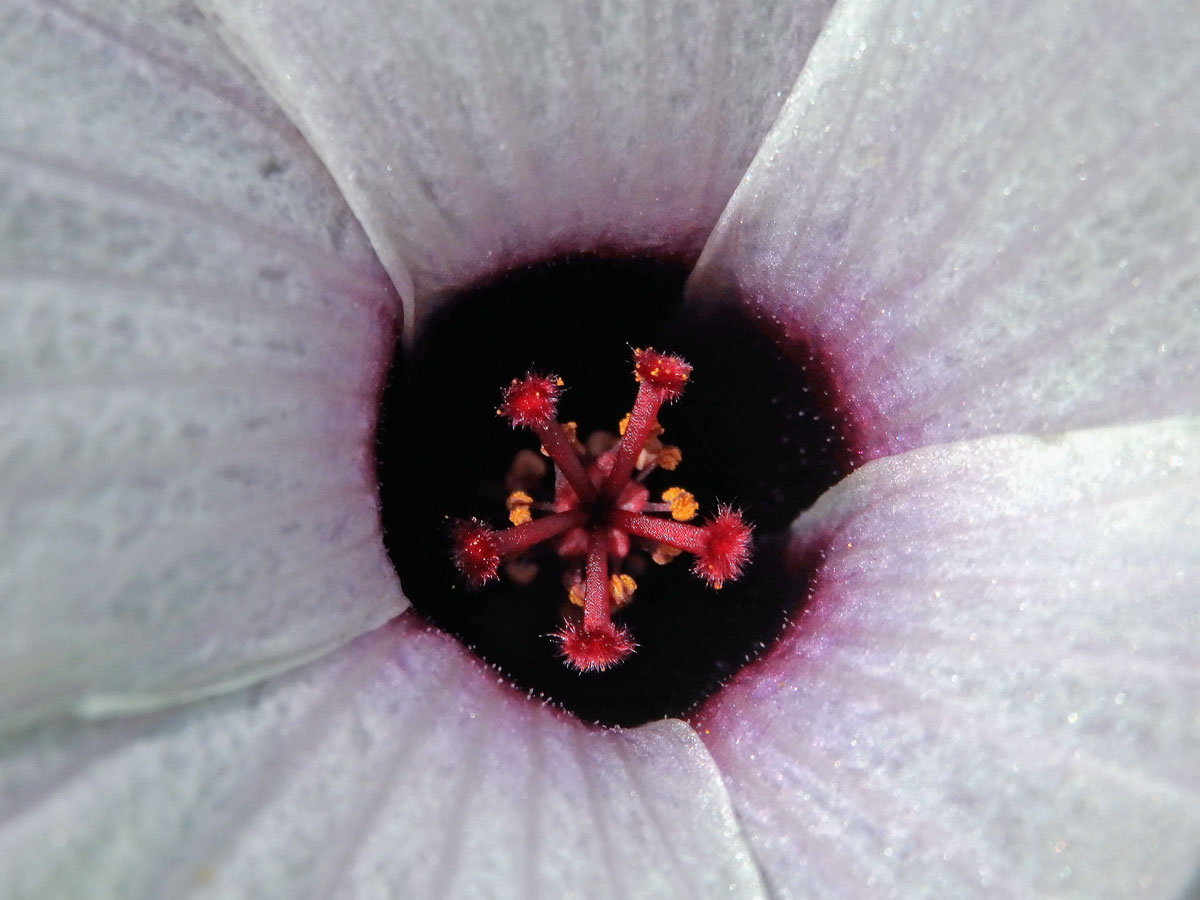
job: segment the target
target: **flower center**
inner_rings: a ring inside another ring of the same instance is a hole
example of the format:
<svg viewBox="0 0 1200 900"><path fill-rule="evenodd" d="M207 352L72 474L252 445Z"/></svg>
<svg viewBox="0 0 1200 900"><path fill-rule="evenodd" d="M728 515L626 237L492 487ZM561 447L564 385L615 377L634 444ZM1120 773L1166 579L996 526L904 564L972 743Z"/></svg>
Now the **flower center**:
<svg viewBox="0 0 1200 900"><path fill-rule="evenodd" d="M536 505L530 492L537 482L520 483L520 471L533 469L515 459L509 476L518 485L506 499L512 527L499 533L477 519L456 522L452 532L453 558L460 572L477 588L496 578L502 560L548 542L566 565L564 588L572 603L582 608L582 616L572 616L556 634L566 662L580 672L602 671L625 660L636 647L627 629L612 622L612 610L630 603L637 585L633 576L620 570L637 542L645 543L653 561L666 564L682 551L695 555L694 572L716 589L739 577L750 554L751 529L736 510L724 505L702 526L688 524L699 508L692 494L679 487L666 488L659 503L651 503L644 482L658 467L674 470L683 457L678 447L662 444L657 416L663 405L681 397L692 370L683 358L649 349L634 350L634 375L640 386L632 409L620 424L621 437L613 445L601 438L591 450L578 440L576 422L564 426L556 420L558 397L564 383L561 377L531 373L510 383L498 413L516 425L530 428L539 437L542 453L552 459L556 472L552 499ZM545 514L535 520L532 507Z"/></svg>
<svg viewBox="0 0 1200 900"><path fill-rule="evenodd" d="M466 644L529 692L551 699L588 721L626 725L687 712L771 643L806 595L805 575L785 565L786 530L797 514L847 471L850 445L830 411L836 402L829 382L805 346L778 344L744 313L739 298L681 306L687 268L672 261L592 257L562 259L506 274L443 303L411 353L395 362L381 412L377 451L385 542L416 611ZM753 525L753 562L736 581L728 571L719 592L686 570L698 557L689 547L675 564L659 565L679 546L623 527L630 551L616 554L604 546L605 576L593 578L592 604L597 647L568 647L569 629L587 632L590 539L638 515L640 529L711 528L723 502L737 507ZM615 429L644 385L631 379L632 348L669 350L693 366L683 397L646 418L647 437L616 488L602 489L621 446L635 447ZM478 515L496 537L530 525L552 530L563 523L543 524L559 514L575 514L580 521L537 542L531 529L521 533L521 549L501 556L483 588L472 588L452 561L447 532L457 518ZM546 438L547 412L596 492L586 501L572 488ZM495 412L514 376L530 372L561 375L527 395L509 417ZM623 635L638 646L631 655L614 638ZM646 493L622 504L630 485ZM575 548L562 546L573 529ZM498 526L507 510L511 528Z"/></svg>

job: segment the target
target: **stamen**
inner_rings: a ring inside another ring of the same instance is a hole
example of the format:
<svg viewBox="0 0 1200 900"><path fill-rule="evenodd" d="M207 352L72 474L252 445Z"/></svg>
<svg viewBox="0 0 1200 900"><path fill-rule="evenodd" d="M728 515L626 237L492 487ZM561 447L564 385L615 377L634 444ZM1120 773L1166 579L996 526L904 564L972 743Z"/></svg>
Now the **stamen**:
<svg viewBox="0 0 1200 900"><path fill-rule="evenodd" d="M612 608L619 609L629 604L632 600L637 588L636 582L632 576L622 573L618 574L614 573L609 576L609 596L612 604ZM582 609L585 604L585 586L582 577L577 574L569 580L567 586L569 603Z"/></svg>
<svg viewBox="0 0 1200 900"><path fill-rule="evenodd" d="M666 544L661 543L656 545L651 555L651 559L658 565L667 565L680 555L684 551Z"/></svg>
<svg viewBox="0 0 1200 900"><path fill-rule="evenodd" d="M512 525L522 525L532 520L530 508L533 503L533 497L524 491L515 491L510 493L506 501L506 506L509 511L509 520Z"/></svg>
<svg viewBox="0 0 1200 900"><path fill-rule="evenodd" d="M662 500L668 504L668 510L675 521L686 522L694 518L698 512L699 506L694 497L690 492L678 487L671 487L662 493Z"/></svg>
<svg viewBox="0 0 1200 900"><path fill-rule="evenodd" d="M582 443L578 440L578 422L571 421L561 425L564 433L574 449L579 453L585 453L586 449Z"/></svg>
<svg viewBox="0 0 1200 900"><path fill-rule="evenodd" d="M576 575L570 582L568 586L568 599L571 604L582 609L585 603L585 590L582 576Z"/></svg>
<svg viewBox="0 0 1200 900"><path fill-rule="evenodd" d="M620 608L626 606L632 601L637 585L633 577L624 573L610 575L609 595L615 608Z"/></svg>
<svg viewBox="0 0 1200 900"><path fill-rule="evenodd" d="M671 445L665 445L659 452L656 462L658 467L668 471L674 471L680 464L682 460L682 453L679 447Z"/></svg>

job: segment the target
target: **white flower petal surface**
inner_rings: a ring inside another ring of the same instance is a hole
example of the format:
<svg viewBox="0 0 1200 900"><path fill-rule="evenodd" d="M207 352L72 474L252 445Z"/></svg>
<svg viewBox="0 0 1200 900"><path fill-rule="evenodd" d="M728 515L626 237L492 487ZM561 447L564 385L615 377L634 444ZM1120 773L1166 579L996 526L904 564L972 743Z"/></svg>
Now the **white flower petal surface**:
<svg viewBox="0 0 1200 900"><path fill-rule="evenodd" d="M157 900L164 897L353 898L425 897L558 898L761 896L761 884L736 822L721 780L704 746L685 724L669 720L626 732L596 731L513 690L450 638L405 616L307 668L237 694L170 711L125 720L48 726L0 747L0 891L6 898L99 897Z"/></svg>
<svg viewBox="0 0 1200 900"><path fill-rule="evenodd" d="M393 275L403 266L420 298L555 252L617 247L677 254L694 259L783 102L826 15L830 0L746 3L673 0L666 2L507 0L348 0L332 5L319 0L247 3L230 0L203 0L239 52L272 90L327 164Z"/></svg>
<svg viewBox="0 0 1200 900"><path fill-rule="evenodd" d="M1055 438L995 437L926 448L869 463L823 497L796 525L795 555L817 561L810 597L786 637L767 657L745 670L700 714L699 729L724 775L770 888L782 897L1177 897L1200 863L1200 556L1200 420L1194 418L1076 432Z"/></svg>
<svg viewBox="0 0 1200 900"><path fill-rule="evenodd" d="M53 713L151 706L253 679L342 643L394 615L404 604L379 540L371 449L375 401L397 312L396 294L329 177L295 130L222 48L201 16L173 3L90 2L80 8L51 1L6 4L0 18L0 584L0 728Z"/></svg>
<svg viewBox="0 0 1200 900"><path fill-rule="evenodd" d="M696 293L736 291L756 304L765 322L826 359L859 430L859 448L868 459L930 443L1000 432L1048 432L1195 412L1200 404L1200 174L1195 148L1200 142L1200 53L1200 18L1190 2L977 2L853 0L837 5L791 96L707 247L691 284Z"/></svg>

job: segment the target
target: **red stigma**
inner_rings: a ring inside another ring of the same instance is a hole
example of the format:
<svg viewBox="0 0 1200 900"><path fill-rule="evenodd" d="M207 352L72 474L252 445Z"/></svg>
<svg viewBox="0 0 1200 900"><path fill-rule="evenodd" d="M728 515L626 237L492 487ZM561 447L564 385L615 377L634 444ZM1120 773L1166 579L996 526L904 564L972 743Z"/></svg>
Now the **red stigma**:
<svg viewBox="0 0 1200 900"><path fill-rule="evenodd" d="M666 400L674 400L682 394L692 370L692 366L680 357L661 353L649 348L644 350L635 350L635 377L638 382L648 384L662 391Z"/></svg>
<svg viewBox="0 0 1200 900"><path fill-rule="evenodd" d="M483 523L476 519L458 521L452 526L453 554L455 564L473 586L481 586L497 576L500 560L500 555L494 532Z"/></svg>
<svg viewBox="0 0 1200 900"><path fill-rule="evenodd" d="M738 579L750 555L752 532L751 527L743 522L741 514L727 506L720 506L716 517L709 521L707 528L708 534L705 548L697 557L693 571L708 582L714 589L720 589L725 581Z"/></svg>
<svg viewBox="0 0 1200 900"><path fill-rule="evenodd" d="M554 420L559 391L563 382L555 376L545 376L529 373L522 379L514 379L506 390L498 412L511 420L514 426L534 427Z"/></svg>
<svg viewBox="0 0 1200 900"><path fill-rule="evenodd" d="M495 532L479 520L458 521L452 531L454 565L475 586L497 577L502 558L520 555L540 544L548 544L569 568L564 580L571 603L582 608L582 614L573 613L555 637L568 664L580 672L600 672L626 659L637 647L627 630L612 622L612 611L632 601L637 582L620 570L631 553L644 553L664 564L683 551L696 556L693 571L715 589L739 577L750 553L752 530L732 508L719 505L717 515L701 526L688 524L698 508L693 495L676 486L661 492L662 502L652 502L644 480L657 469L673 470L682 458L680 449L662 444L657 416L662 405L682 395L692 366L678 356L640 349L634 351L634 373L639 386L632 411L622 425L622 436L611 449L589 453L575 435L573 424L565 428L554 419L562 379L534 374L515 380L505 391L499 414L534 431L557 470L552 497L539 502L529 493L535 486L513 491L507 504L514 527Z"/></svg>
<svg viewBox="0 0 1200 900"><path fill-rule="evenodd" d="M581 672L595 672L602 671L622 661L632 653L636 646L626 630L618 627L590 631L568 622L554 637L560 642L562 654L569 664Z"/></svg>

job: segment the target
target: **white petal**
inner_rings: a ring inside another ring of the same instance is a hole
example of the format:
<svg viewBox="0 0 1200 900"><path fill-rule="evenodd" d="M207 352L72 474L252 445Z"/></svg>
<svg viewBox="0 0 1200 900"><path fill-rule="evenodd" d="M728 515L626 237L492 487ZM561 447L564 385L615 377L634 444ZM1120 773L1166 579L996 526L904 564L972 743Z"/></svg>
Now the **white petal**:
<svg viewBox="0 0 1200 900"><path fill-rule="evenodd" d="M46 728L12 744L0 755L0 893L7 897L314 897L756 897L762 889L714 765L694 732L678 721L654 723L629 732L597 731L514 691L449 637L418 624L410 614L307 668L240 694L136 719Z"/></svg>
<svg viewBox="0 0 1200 900"><path fill-rule="evenodd" d="M329 167L390 270L405 263L421 297L556 251L621 247L695 256L782 103L826 14L830 0L738 2L557 2L364 0L243 3L236 0L203 0L226 27L229 38L277 96Z"/></svg>
<svg viewBox="0 0 1200 900"><path fill-rule="evenodd" d="M724 775L768 882L782 897L1175 897L1200 864L1200 593L1200 419L1076 432L1058 438L1000 437L922 449L869 463L829 493L798 521L795 553L820 556L810 599L787 636L763 661L745 670L702 714L700 729Z"/></svg>
<svg viewBox="0 0 1200 900"><path fill-rule="evenodd" d="M998 432L1055 430L1133 421L1197 410L1200 396L1200 173L1195 149L1200 140L1200 53L1200 20L1190 2L962 3L855 0L837 6L778 122L731 203L693 276L693 289L740 290L782 331L827 357L860 429L858 446L868 458L940 441Z"/></svg>
<svg viewBox="0 0 1200 900"><path fill-rule="evenodd" d="M0 728L48 713L148 706L253 679L351 639L395 614L403 603L379 539L370 446L375 405L397 300L334 185L298 134L203 29L205 22L168 4L89 3L84 11L55 2L7 9L0 24L0 476Z"/></svg>

